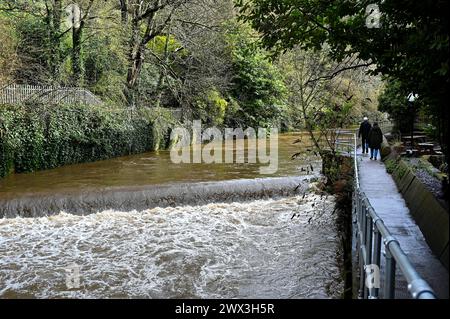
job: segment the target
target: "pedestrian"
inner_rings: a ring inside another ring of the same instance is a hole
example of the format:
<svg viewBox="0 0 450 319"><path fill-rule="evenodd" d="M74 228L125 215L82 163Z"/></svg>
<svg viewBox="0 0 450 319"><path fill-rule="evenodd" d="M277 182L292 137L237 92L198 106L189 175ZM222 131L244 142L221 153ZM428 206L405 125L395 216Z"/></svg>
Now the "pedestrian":
<svg viewBox="0 0 450 319"><path fill-rule="evenodd" d="M381 159L381 154L380 150L383 139L383 134L378 124L379 123L374 123L374 124L368 135L368 140L371 153L371 155L370 159L373 160L371 159L377 160L378 154L380 151L380 157Z"/></svg>
<svg viewBox="0 0 450 319"><path fill-rule="evenodd" d="M367 117L364 117L364 119L360 126L358 136L358 138L362 138L362 153L364 154L369 152L368 141L368 136L370 131L372 127Z"/></svg>

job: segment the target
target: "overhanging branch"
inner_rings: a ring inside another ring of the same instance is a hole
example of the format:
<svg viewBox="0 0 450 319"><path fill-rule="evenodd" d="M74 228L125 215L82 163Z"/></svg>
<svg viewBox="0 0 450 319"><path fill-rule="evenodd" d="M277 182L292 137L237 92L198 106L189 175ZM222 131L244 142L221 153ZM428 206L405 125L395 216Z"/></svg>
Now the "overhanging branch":
<svg viewBox="0 0 450 319"><path fill-rule="evenodd" d="M341 73L346 71L364 67L368 67L374 64L375 63L369 62L371 63L366 63L345 67L334 72L329 75L317 77L317 78L310 80L305 83L305 85L310 85L308 84L314 83L321 80L330 80L334 78Z"/></svg>

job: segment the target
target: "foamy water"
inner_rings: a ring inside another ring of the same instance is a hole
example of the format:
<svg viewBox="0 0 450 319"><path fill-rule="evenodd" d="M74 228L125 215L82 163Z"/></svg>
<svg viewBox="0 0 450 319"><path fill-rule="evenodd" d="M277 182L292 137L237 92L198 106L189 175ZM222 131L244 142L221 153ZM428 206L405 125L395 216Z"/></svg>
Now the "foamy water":
<svg viewBox="0 0 450 319"><path fill-rule="evenodd" d="M157 208L140 212L105 211L86 216L78 216L62 213L54 217L0 219L0 298L36 297L41 298L265 298L338 298L343 289L337 258L339 244L333 211L334 205L333 198L310 194L302 196L239 203L215 204L193 207ZM65 268L73 262L80 266L80 289L67 289Z"/></svg>

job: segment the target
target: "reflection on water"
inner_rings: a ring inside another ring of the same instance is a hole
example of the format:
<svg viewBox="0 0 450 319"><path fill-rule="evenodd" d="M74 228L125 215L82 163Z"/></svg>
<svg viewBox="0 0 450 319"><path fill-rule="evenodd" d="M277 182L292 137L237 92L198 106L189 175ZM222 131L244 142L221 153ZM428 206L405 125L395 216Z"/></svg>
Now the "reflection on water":
<svg viewBox="0 0 450 319"><path fill-rule="evenodd" d="M321 298L338 297L343 290L336 259L338 244L332 198L322 199L316 195L310 194L305 197L301 196L248 202L223 204L215 203L197 207L157 208L140 212L127 212L107 211L87 216L76 216L63 213L53 217L0 219L0 298L41 297L166 298ZM67 289L64 269L74 262L81 267L81 285L79 289Z"/></svg>
<svg viewBox="0 0 450 319"><path fill-rule="evenodd" d="M25 193L48 192L56 192L94 188L102 188L120 186L132 186L187 182L214 181L237 179L246 179L260 177L274 177L306 174L311 169L310 164L314 164L313 169L317 171L319 167L319 163L312 153L306 151L309 145L309 141L306 135L298 133L294 135L279 135L279 169L276 174L268 175L259 175L259 168L268 164L173 164L170 160L170 151L153 152L114 159L98 162L67 166L55 169L27 174L15 174L0 180L0 198L16 197ZM292 155L303 150L303 157L292 160ZM300 136L302 143L293 144Z"/></svg>

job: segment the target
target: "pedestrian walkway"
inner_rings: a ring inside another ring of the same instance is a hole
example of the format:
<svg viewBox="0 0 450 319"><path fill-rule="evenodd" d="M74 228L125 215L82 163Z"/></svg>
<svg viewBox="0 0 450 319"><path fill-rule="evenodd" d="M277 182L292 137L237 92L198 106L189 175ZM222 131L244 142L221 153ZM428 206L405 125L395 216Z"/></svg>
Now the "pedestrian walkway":
<svg viewBox="0 0 450 319"><path fill-rule="evenodd" d="M362 155L360 148L358 151L358 160L360 184L361 189L366 195L378 215L382 218L392 234L398 241L417 271L429 284L432 287L439 298L449 298L449 280L448 271L434 255L426 243L425 239L410 213L408 208L391 175L387 173L385 166L381 161L372 161L367 154ZM395 290L396 298L410 298L405 280L402 276L400 270L397 266L396 292ZM381 265L384 265L383 257ZM383 267L381 270L383 274Z"/></svg>

